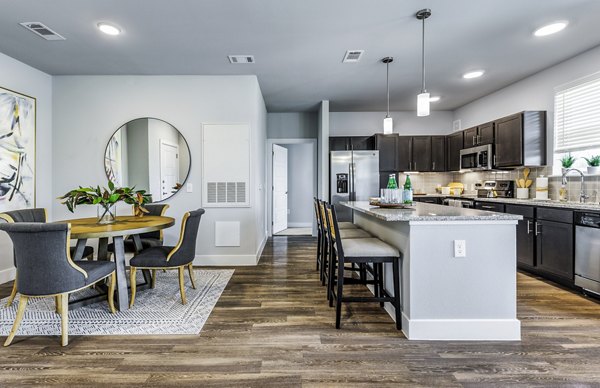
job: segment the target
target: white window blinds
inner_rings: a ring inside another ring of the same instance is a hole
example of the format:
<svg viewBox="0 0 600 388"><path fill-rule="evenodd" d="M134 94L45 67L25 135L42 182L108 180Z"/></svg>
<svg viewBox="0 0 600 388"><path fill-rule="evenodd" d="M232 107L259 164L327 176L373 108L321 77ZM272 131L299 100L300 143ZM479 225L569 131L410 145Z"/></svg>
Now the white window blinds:
<svg viewBox="0 0 600 388"><path fill-rule="evenodd" d="M597 74L594 78L579 83L557 91L555 95L555 117L554 121L555 141L555 152L562 152L587 149L600 147L600 78Z"/></svg>

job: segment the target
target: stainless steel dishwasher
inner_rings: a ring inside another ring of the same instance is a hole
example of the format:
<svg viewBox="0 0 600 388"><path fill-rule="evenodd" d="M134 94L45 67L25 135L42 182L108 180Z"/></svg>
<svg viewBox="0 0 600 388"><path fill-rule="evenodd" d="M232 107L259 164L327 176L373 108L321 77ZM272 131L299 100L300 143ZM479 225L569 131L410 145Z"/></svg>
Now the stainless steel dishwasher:
<svg viewBox="0 0 600 388"><path fill-rule="evenodd" d="M585 290L600 294L600 213L576 212L575 217L576 230L575 231L575 284Z"/></svg>

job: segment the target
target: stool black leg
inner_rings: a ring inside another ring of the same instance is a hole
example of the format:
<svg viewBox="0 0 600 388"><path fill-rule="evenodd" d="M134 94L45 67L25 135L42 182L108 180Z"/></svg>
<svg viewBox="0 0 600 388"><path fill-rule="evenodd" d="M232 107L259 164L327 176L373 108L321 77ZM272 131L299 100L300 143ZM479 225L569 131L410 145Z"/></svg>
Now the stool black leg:
<svg viewBox="0 0 600 388"><path fill-rule="evenodd" d="M380 294L380 289L378 280L379 276L379 269L377 263L373 263L373 271L374 289L374 293L375 297L379 297L383 295Z"/></svg>
<svg viewBox="0 0 600 388"><path fill-rule="evenodd" d="M384 288L384 280L383 263L377 263L379 264L375 264L378 268L378 272L379 278L377 284L376 282L376 287L379 287L379 293L380 297L385 295ZM380 307L384 308L384 302L380 302Z"/></svg>
<svg viewBox="0 0 600 388"><path fill-rule="evenodd" d="M394 295L396 324L397 331L402 329L401 304L400 277L401 273L400 272L399 263L400 259L393 259L393 271Z"/></svg>
<svg viewBox="0 0 600 388"><path fill-rule="evenodd" d="M328 268L327 294L329 302L329 307L333 307L333 296L334 280L335 272L337 261L337 257L335 251L332 251L329 257ZM342 273L343 275L343 268Z"/></svg>
<svg viewBox="0 0 600 388"><path fill-rule="evenodd" d="M326 269L328 257L330 255L329 244L327 244L327 240L323 237L321 253L322 257L322 262L320 274L321 282L321 286L325 285L326 281Z"/></svg>
<svg viewBox="0 0 600 388"><path fill-rule="evenodd" d="M321 250L321 240L322 238L320 230L318 231L317 240L317 248L316 265L316 269L318 272L322 261Z"/></svg>
<svg viewBox="0 0 600 388"><path fill-rule="evenodd" d="M337 267L338 267L337 285L336 306L336 329L340 329L341 317L341 312L343 293L344 271L344 265L343 254L342 257L338 259Z"/></svg>

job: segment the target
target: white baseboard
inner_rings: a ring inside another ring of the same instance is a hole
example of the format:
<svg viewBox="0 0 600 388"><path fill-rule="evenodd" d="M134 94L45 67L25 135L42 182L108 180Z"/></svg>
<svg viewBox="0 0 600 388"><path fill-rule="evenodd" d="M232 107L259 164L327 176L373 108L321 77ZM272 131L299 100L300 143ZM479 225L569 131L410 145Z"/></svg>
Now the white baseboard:
<svg viewBox="0 0 600 388"><path fill-rule="evenodd" d="M255 255L196 255L193 263L196 266L253 266L257 265L259 261L267 241L267 237L265 235Z"/></svg>
<svg viewBox="0 0 600 388"><path fill-rule="evenodd" d="M16 269L17 268L14 267L3 270L0 271L0 284L3 284L14 280L16 276Z"/></svg>
<svg viewBox="0 0 600 388"><path fill-rule="evenodd" d="M300 222L296 223L292 222L288 222L288 228L306 228L311 227L312 229L312 223L302 223Z"/></svg>

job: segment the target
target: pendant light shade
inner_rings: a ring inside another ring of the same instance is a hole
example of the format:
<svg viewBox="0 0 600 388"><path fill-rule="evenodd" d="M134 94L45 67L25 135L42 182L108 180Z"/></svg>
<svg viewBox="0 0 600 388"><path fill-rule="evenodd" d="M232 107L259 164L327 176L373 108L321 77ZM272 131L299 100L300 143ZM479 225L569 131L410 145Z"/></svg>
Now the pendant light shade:
<svg viewBox="0 0 600 388"><path fill-rule="evenodd" d="M430 114L430 93L426 92L418 94L417 99L417 116L429 116Z"/></svg>
<svg viewBox="0 0 600 388"><path fill-rule="evenodd" d="M386 64L386 76L387 98L387 113L383 121L383 134L389 134L393 133L393 120L389 114L389 63L393 62L393 57L386 57L382 59L382 62Z"/></svg>
<svg viewBox="0 0 600 388"><path fill-rule="evenodd" d="M431 9L422 9L416 13L416 18L422 21L422 84L421 93L417 97L417 116L423 117L424 116L429 116L430 112L430 95L427 91L425 87L425 20L431 16Z"/></svg>

